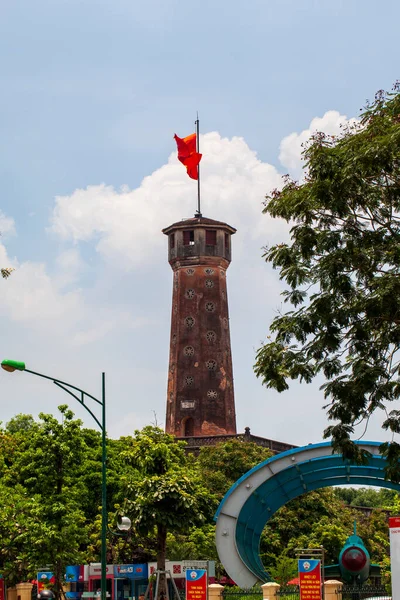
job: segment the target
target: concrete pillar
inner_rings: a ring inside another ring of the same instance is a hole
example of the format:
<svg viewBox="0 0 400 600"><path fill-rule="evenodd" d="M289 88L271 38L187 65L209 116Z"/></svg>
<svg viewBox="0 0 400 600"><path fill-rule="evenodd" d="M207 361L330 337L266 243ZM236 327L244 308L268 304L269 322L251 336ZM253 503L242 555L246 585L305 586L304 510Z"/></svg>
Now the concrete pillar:
<svg viewBox="0 0 400 600"><path fill-rule="evenodd" d="M342 600L342 591L343 583L337 580L329 580L324 582L324 596L325 600Z"/></svg>
<svg viewBox="0 0 400 600"><path fill-rule="evenodd" d="M275 582L267 582L261 586L262 591L263 595L263 600L276 600L277 596L277 593L280 588L279 584Z"/></svg>
<svg viewBox="0 0 400 600"><path fill-rule="evenodd" d="M20 583L16 584L17 600L31 600L31 593L33 585L31 583L27 582L22 582L24 583Z"/></svg>
<svg viewBox="0 0 400 600"><path fill-rule="evenodd" d="M210 584L208 587L208 600L222 600L222 593L225 587L219 584Z"/></svg>
<svg viewBox="0 0 400 600"><path fill-rule="evenodd" d="M7 587L6 594L7 600L17 600L17 591L15 587L9 587L8 589Z"/></svg>

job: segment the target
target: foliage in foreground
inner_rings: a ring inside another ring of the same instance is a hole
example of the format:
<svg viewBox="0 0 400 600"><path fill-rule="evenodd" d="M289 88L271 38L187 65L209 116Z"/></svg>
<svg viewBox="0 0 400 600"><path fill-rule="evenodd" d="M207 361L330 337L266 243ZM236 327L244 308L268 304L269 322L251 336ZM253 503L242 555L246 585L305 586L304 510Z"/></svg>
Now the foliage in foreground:
<svg viewBox="0 0 400 600"><path fill-rule="evenodd" d="M324 436L332 439L333 447L347 458L361 462L365 461L365 453L350 440L355 428L360 423L367 425L372 414L380 408L387 412L381 427L390 431L389 442L381 445L381 453L388 458L387 478L400 482L400 444L392 440L392 434L400 433L400 411L389 406L400 397L400 227L400 86L396 85L392 93L379 92L363 114L358 125L345 130L339 138L316 133L304 153L307 172L302 184L287 178L281 191L276 190L267 198L264 212L292 223L290 243L281 243L266 249L265 260L280 271L280 277L288 286L283 295L291 308L274 319L270 327L271 339L261 347L256 357L255 372L265 385L281 392L288 388L288 380L295 379L308 383L321 374L325 379L324 389L329 419L336 422L325 430Z"/></svg>
<svg viewBox="0 0 400 600"><path fill-rule="evenodd" d="M29 415L16 415L0 433L0 569L8 585L35 577L37 568L45 562L53 565L57 575L56 592L59 598L65 565L98 562L100 553L101 497L101 440L98 431L84 428L66 406L60 406L62 423L50 415L41 415L38 423ZM144 562L158 559L160 565L166 557L177 560L194 559L218 560L214 541L215 527L212 517L219 502L232 484L249 469L269 456L269 452L250 443L235 440L202 449L198 457L184 453L184 446L157 428L147 427L135 435L108 441L108 510L111 529L116 529L117 515L124 513L132 517L133 527L127 538L108 537L107 561L117 563ZM371 505L392 508L397 515L400 511L400 500L395 492L367 490L327 490L313 492L287 504L272 518L262 534L261 553L264 563L278 579L284 581L290 573L296 548L309 545L326 546L328 561L335 562L342 543L351 532L355 513L343 504L363 495ZM386 514L378 509L370 518L358 516L358 532L364 539L374 561L387 564L388 542ZM223 575L222 567L217 561L217 573Z"/></svg>

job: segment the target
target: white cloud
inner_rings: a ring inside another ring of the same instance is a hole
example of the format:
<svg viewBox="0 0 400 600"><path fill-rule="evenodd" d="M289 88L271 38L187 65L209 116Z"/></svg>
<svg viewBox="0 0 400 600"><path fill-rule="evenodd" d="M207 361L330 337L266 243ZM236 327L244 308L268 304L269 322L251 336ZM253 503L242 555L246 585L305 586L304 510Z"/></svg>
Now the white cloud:
<svg viewBox="0 0 400 600"><path fill-rule="evenodd" d="M347 119L347 115L341 115L338 111L330 110L325 113L322 117L315 117L311 122L308 128L299 133L294 132L283 138L280 145L279 161L286 167L292 177L298 179L301 177L301 173L303 166L302 153L304 149L304 143L308 141L313 134L317 132L323 132L329 135L338 135L342 130L345 125L351 125L357 122L355 118Z"/></svg>
<svg viewBox="0 0 400 600"><path fill-rule="evenodd" d="M15 226L14 219L9 217L7 217L0 209L0 235L4 236L11 235L15 234Z"/></svg>
<svg viewBox="0 0 400 600"><path fill-rule="evenodd" d="M188 178L184 168L178 161L175 152L168 158L168 163L144 179L140 187L134 190L123 187L119 190L104 184L76 190L69 196L57 196L52 219L52 231L62 238L73 242L95 240L97 251L108 261L127 269L149 262L159 253L164 241L162 235L156 235L162 228L183 217L193 216L197 205L197 183ZM213 218L226 220L234 225L239 223L242 234L247 234L252 238L264 235L268 228L268 218L260 219L263 198L269 189L280 185L281 176L273 166L261 162L242 138L235 137L229 140L214 132L202 137L203 159L201 165L202 213Z"/></svg>
<svg viewBox="0 0 400 600"><path fill-rule="evenodd" d="M60 293L46 270L46 266L42 263L26 262L18 266L8 280L2 282L2 291L0 297L0 311L9 316L14 322L23 322L32 327L40 329L47 326L59 330L69 326L81 316L81 293L77 290L64 294ZM4 256L4 263L9 262L4 247L0 244L0 261Z"/></svg>
<svg viewBox="0 0 400 600"><path fill-rule="evenodd" d="M56 198L51 223L53 239L62 240L64 250L51 265L29 262L21 264L8 280L1 282L0 315L7 315L2 342L5 354L22 356L40 370L41 364L61 378L72 381L91 391L98 371L107 370L107 395L110 399L108 428L112 436L127 434L154 420L153 409L161 424L164 418L170 323L171 281L167 259L167 241L160 230L173 222L194 215L197 198L197 183L189 179L173 152L164 166L144 179L138 189L114 188L105 184L93 185ZM228 274L228 281L238 427L251 426L253 433L300 444L319 440L326 421L318 386L293 385L287 394L280 396L272 390L263 389L253 373L254 356L281 304L279 275L261 260L262 246L280 241L287 236L287 224L262 215L262 201L270 189L281 186L281 176L277 169L259 159L242 138L227 139L214 132L202 136L202 211L205 216L226 221L239 229L233 240L233 262ZM308 128L285 138L281 145L281 161L295 170L301 167L301 145L316 128L337 134L340 124L349 121L337 112L332 111L313 121ZM50 411L54 405L53 390L34 382L19 392L20 411L32 411L30 400L33 390L38 404L47 393ZM104 260L83 262L79 250L85 245L95 248ZM0 243L0 264L10 264L5 248ZM313 415L302 428L297 427L306 412ZM293 417L288 421L277 406ZM8 392L15 395L13 379ZM4 420L14 414L11 406ZM10 233L14 225L8 221ZM47 249L46 256L55 255Z"/></svg>
<svg viewBox="0 0 400 600"><path fill-rule="evenodd" d="M67 250L58 255L56 259L56 269L57 267L56 281L57 287L61 288L73 284L77 282L85 268L85 264L80 255L78 249L74 247Z"/></svg>
<svg viewBox="0 0 400 600"><path fill-rule="evenodd" d="M31 329L38 334L55 338L62 336L64 345L78 346L92 343L119 329L130 329L144 326L149 321L143 317L134 319L128 311L117 311L108 306L107 299L88 299L78 287L67 292L62 289L65 285L75 282L82 267L82 262L76 250L72 249L63 253L56 259L57 269L54 278L49 274L44 263L27 262L20 264L6 281L0 280L2 287L0 297L0 314L8 317L13 323L23 325L26 336ZM10 264L5 247L0 243L0 264Z"/></svg>

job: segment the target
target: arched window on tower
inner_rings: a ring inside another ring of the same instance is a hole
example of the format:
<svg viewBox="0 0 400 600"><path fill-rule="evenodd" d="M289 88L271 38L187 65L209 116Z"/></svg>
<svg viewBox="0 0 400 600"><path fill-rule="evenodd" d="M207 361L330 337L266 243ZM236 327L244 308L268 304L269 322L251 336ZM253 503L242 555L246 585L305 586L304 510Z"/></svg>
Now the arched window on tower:
<svg viewBox="0 0 400 600"><path fill-rule="evenodd" d="M194 421L192 417L187 417L183 420L182 425L182 436L187 437L192 437L194 434Z"/></svg>

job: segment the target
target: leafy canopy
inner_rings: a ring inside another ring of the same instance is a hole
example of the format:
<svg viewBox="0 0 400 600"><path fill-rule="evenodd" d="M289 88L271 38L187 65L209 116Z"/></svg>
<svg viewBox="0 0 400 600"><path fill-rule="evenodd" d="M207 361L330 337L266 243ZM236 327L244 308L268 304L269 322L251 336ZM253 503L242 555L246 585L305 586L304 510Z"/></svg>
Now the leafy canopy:
<svg viewBox="0 0 400 600"><path fill-rule="evenodd" d="M324 437L332 437L333 447L347 458L361 462L366 458L351 440L356 425L364 422L366 427L371 416L378 408L386 412L382 427L393 434L400 433L400 410L390 410L390 403L400 398L400 87L398 83L390 93L379 92L363 113L360 123L346 130L338 138L317 133L304 151L307 173L303 184L287 179L281 192L276 190L267 198L264 212L292 223L290 243L281 243L266 249L265 259L280 271L280 277L289 287L283 294L291 309L276 317L270 326L271 338L257 352L255 371L265 385L281 392L288 388L288 379L310 382L321 373L326 380L323 386L328 418L336 422L325 430ZM396 482L400 481L400 445L392 440L380 447L389 462L386 476Z"/></svg>

